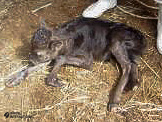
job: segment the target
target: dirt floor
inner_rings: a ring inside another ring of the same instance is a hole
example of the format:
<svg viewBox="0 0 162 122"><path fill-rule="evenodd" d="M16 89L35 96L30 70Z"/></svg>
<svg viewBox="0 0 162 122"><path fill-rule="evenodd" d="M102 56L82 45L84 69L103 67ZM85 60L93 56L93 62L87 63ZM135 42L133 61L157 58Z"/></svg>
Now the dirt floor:
<svg viewBox="0 0 162 122"><path fill-rule="evenodd" d="M13 88L5 88L4 82L5 83L9 75L24 66L28 64L28 56L30 49L30 41L33 34L39 26L40 18L44 18L50 27L55 27L61 23L71 20L80 15L85 8L93 2L93 0L23 0L0 0L0 77L0 122L17 122L21 121L42 122L112 122L129 122L134 121L143 122L162 121L162 55L159 54L156 48L156 40L157 6L153 1L141 0L118 0L118 6L106 12L102 15L101 19L105 19L117 22L121 22L133 27L143 32L147 40L148 45L144 55L141 58L139 65L139 78L141 83L140 86L132 91L123 94L122 101L120 105L121 109L117 113L107 112L107 105L109 98L109 92L119 76L119 69L117 63L108 63L94 62L92 71L88 71L81 68L71 67L73 66L62 67L58 76L66 85L61 88L55 88L45 85L44 80L49 73L47 69L49 68L48 66L40 71L32 73L26 80L22 81L20 85ZM9 113L9 117L5 118ZM146 2L148 6L146 8Z"/></svg>

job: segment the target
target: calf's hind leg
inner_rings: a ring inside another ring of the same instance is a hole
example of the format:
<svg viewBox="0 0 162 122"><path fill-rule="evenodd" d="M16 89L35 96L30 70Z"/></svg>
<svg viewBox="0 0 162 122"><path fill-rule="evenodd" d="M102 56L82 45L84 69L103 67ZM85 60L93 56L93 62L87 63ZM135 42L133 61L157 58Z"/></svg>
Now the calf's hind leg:
<svg viewBox="0 0 162 122"><path fill-rule="evenodd" d="M133 62L131 66L131 69L128 82L125 87L124 89L126 92L130 90L133 90L134 87L139 85L138 76L137 64Z"/></svg>
<svg viewBox="0 0 162 122"><path fill-rule="evenodd" d="M116 87L115 87L111 90L110 95L108 106L108 108L110 111L114 111L115 110L117 105L120 101L122 93L129 79L129 75L131 70L131 62L128 56L127 50L122 46L121 46L120 42L116 42L112 45L111 50L112 54L116 59L117 61L120 65L122 69L122 74L120 79Z"/></svg>

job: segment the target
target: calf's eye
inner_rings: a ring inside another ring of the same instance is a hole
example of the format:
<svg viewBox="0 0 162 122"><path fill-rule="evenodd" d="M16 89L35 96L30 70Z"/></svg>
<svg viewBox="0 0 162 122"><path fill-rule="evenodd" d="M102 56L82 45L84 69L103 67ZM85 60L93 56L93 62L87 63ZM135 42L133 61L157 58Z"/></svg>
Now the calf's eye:
<svg viewBox="0 0 162 122"><path fill-rule="evenodd" d="M42 54L39 52L37 52L37 55L40 56Z"/></svg>

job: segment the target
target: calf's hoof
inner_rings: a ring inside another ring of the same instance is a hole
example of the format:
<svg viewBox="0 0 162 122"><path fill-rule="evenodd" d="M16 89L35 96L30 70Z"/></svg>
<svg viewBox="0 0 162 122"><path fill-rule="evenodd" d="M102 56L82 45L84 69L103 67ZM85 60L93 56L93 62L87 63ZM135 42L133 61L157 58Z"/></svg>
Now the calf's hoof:
<svg viewBox="0 0 162 122"><path fill-rule="evenodd" d="M124 89L124 93L131 91L139 87L140 86L140 82L136 81L132 82L128 82L125 87Z"/></svg>
<svg viewBox="0 0 162 122"><path fill-rule="evenodd" d="M107 108L109 112L118 112L120 109L119 105L115 103L108 103Z"/></svg>
<svg viewBox="0 0 162 122"><path fill-rule="evenodd" d="M64 85L61 81L56 78L52 78L51 77L47 78L46 84L50 86L57 87L62 87Z"/></svg>

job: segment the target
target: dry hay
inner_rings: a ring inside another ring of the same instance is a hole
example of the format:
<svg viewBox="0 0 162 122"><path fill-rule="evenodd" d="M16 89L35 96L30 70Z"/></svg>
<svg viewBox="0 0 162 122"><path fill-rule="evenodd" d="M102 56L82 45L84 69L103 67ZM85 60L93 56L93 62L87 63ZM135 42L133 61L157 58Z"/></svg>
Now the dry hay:
<svg viewBox="0 0 162 122"><path fill-rule="evenodd" d="M18 86L13 88L6 88L0 92L0 122L6 121L4 114L6 112L19 112L24 115L24 119L18 118L7 118L8 121L26 121L25 116L30 116L34 117L28 121L35 121L33 122L41 121L45 122L62 121L68 122L69 121L88 121L97 122L104 121L102 122L143 121L162 121L162 97L161 80L162 74L161 70L162 66L161 60L162 56L158 54L156 47L156 20L139 18L128 13L138 14L140 16L156 18L156 11L148 9L149 10L144 12L143 5L139 6L140 2L134 2L132 0L124 2L119 0L118 7L106 12L101 18L119 22L125 23L142 31L146 37L148 45L145 55L142 56L142 60L139 67L141 86L123 95L121 104L120 105L121 109L119 109L117 113L112 113L107 111L107 104L109 97L109 92L119 75L118 65L114 63L104 63L94 62L92 71L88 71L81 68L76 68L71 66L63 67L61 69L58 76L66 85L61 88L55 88L45 85L44 79L48 74L48 66L39 71L34 73L30 76ZM42 0L41 1L35 0L17 0L12 2L9 1L4 3L6 7L2 8L0 16L0 70L1 78L0 83L2 89L4 86L4 82L9 74L28 64L28 55L30 48L30 40L33 33L39 25L39 17L41 16L45 18L49 25L54 26L80 15L83 9L90 4L90 3L85 0L81 1L70 0L66 1L55 0L55 2ZM145 3L149 6L157 7L150 2L147 3L146 0L140 0ZM122 12L120 8L125 9Z"/></svg>

